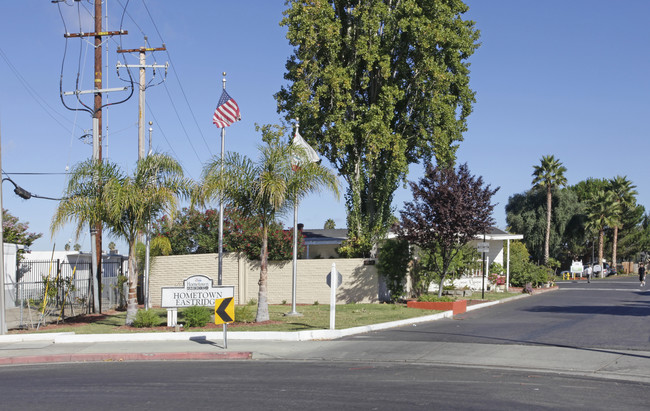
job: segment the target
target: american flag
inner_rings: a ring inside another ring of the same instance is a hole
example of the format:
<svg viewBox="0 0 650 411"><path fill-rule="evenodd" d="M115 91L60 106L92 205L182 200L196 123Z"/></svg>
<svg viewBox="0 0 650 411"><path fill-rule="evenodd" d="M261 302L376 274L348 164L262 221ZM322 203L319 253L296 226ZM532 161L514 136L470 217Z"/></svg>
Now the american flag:
<svg viewBox="0 0 650 411"><path fill-rule="evenodd" d="M224 89L223 91L216 109L213 116L213 123L219 128L224 128L229 126L235 122L241 120L240 110L238 105Z"/></svg>

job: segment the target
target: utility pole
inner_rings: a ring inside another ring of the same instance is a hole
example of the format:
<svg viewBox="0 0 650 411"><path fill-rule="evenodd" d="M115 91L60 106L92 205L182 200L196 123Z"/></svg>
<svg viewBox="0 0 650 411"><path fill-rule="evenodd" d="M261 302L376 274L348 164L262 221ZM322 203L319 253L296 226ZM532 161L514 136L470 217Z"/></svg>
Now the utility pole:
<svg viewBox="0 0 650 411"><path fill-rule="evenodd" d="M138 122L138 160L145 158L145 91L146 81L145 68L152 68L155 70L157 68L168 68L168 63L161 65L156 64L146 65L146 52L161 51L167 50L164 44L160 47L154 48L150 47L146 47L147 39L145 35L145 46L141 47L138 49L118 49L117 53L131 53L135 52L139 53L139 64L136 65L122 64L118 61L117 67L134 68L139 68L139 99Z"/></svg>
<svg viewBox="0 0 650 411"><path fill-rule="evenodd" d="M97 162L102 162L102 92L115 91L122 91L127 88L111 89L102 90L102 37L105 36L128 34L128 31L114 31L106 32L102 31L102 0L95 0L94 5L95 33L65 33L64 37L68 38L81 37L94 37L94 89L87 92L94 93L93 126L93 160ZM91 234L91 242L93 281L93 310L96 312L101 312L101 270L102 228L101 223L97 223L95 226L90 228ZM85 94L85 92L77 90L73 92L63 93L64 95L79 94Z"/></svg>
<svg viewBox="0 0 650 411"><path fill-rule="evenodd" d="M165 68L166 73L169 63L162 65L156 64L146 65L146 52L161 51L166 51L164 43L161 47L147 47L148 38L145 35L144 39L145 45L137 49L118 49L117 53L139 53L139 64L136 65L122 64L118 61L117 68L123 67L127 68L139 68L139 88L138 123L138 161L145 159L145 100L146 78L146 68L151 68L155 71L156 68ZM147 232L145 233L146 253L146 257L142 291L145 310L149 308L149 256L150 246L149 241L150 221L147 224ZM150 126L149 131L149 151L151 151L151 133L153 130Z"/></svg>

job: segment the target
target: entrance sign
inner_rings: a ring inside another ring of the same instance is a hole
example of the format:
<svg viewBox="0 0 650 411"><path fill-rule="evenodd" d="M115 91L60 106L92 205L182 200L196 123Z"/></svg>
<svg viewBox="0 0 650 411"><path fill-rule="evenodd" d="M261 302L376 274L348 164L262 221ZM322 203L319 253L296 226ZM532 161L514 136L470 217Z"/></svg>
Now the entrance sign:
<svg viewBox="0 0 650 411"><path fill-rule="evenodd" d="M234 299L232 296L227 298L219 299L215 300L215 324L222 324L231 323L235 321Z"/></svg>
<svg viewBox="0 0 650 411"><path fill-rule="evenodd" d="M578 272L579 274L583 273L584 269L583 265L581 261L574 261L571 266L570 269L571 273L577 274Z"/></svg>
<svg viewBox="0 0 650 411"><path fill-rule="evenodd" d="M202 275L195 275L189 277L183 281L183 287L162 287L161 292L162 296L161 307L166 308L180 308L194 306L214 307L216 299L234 298L234 286L213 286L213 280L206 276Z"/></svg>

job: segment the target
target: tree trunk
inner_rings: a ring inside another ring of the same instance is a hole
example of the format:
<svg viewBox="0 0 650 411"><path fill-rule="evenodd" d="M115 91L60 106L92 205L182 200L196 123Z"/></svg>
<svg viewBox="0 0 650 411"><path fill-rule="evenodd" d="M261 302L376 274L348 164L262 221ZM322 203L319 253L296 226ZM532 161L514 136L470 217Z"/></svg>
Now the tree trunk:
<svg viewBox="0 0 650 411"><path fill-rule="evenodd" d="M547 223L545 240L544 259L544 265L547 265L548 263L550 251L550 244L549 246L550 241L551 219L552 196L550 184L547 188Z"/></svg>
<svg viewBox="0 0 650 411"><path fill-rule="evenodd" d="M127 306L126 325L132 325L136 317L138 309L137 298L137 278L138 280L135 255L135 240L129 243L128 272L128 284L129 288L128 291Z"/></svg>
<svg viewBox="0 0 650 411"><path fill-rule="evenodd" d="M261 260L260 278L258 283L259 287L258 298L258 304L256 318L256 322L269 321L269 315L267 295L268 265L268 229L265 223L263 224L262 231L262 247L260 256Z"/></svg>
<svg viewBox="0 0 650 411"><path fill-rule="evenodd" d="M618 230L618 226L614 227L613 243L612 264L612 269L616 271L617 259L617 244Z"/></svg>
<svg viewBox="0 0 650 411"><path fill-rule="evenodd" d="M604 230L600 228L599 232L599 236L598 255L598 260L596 264L601 265L601 269L600 278L604 278L604 273L602 259L603 261L603 256L604 236Z"/></svg>
<svg viewBox="0 0 650 411"><path fill-rule="evenodd" d="M438 296L439 298L443 296L442 295L444 284L445 277L444 274L441 278L439 285Z"/></svg>

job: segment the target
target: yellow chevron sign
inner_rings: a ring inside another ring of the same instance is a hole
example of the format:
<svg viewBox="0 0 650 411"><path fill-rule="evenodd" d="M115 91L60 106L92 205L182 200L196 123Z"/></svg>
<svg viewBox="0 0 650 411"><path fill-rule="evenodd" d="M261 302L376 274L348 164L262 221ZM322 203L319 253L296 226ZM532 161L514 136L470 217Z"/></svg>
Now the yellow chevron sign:
<svg viewBox="0 0 650 411"><path fill-rule="evenodd" d="M231 323L235 321L234 298L229 296L228 298L216 299L215 302L215 324Z"/></svg>

